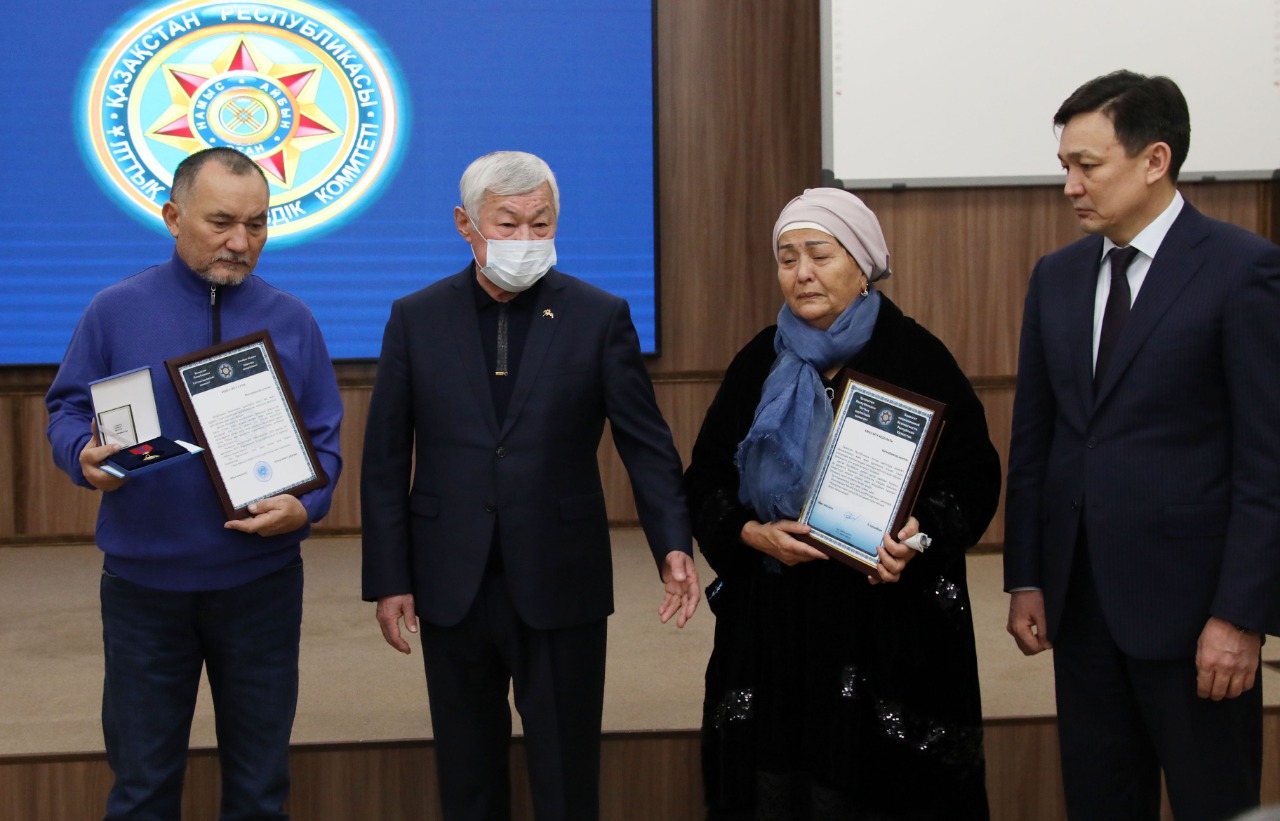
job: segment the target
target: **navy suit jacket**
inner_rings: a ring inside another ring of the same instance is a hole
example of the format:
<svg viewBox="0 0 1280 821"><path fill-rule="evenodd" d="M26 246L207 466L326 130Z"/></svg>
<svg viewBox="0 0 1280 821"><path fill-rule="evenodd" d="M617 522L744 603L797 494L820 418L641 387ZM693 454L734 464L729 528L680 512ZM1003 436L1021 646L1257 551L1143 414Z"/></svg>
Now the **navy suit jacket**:
<svg viewBox="0 0 1280 821"><path fill-rule="evenodd" d="M469 268L393 303L368 415L362 473L363 595L367 599L414 593L416 613L434 625L453 626L465 616L480 587L495 527L499 527L503 564L514 605L525 622L538 630L565 627L605 617L613 611L612 570L608 526L597 455L606 418L632 484L642 525L657 563L672 550L692 551L680 459L657 405L626 301L553 269L544 275L505 421L495 417L472 288L475 268Z"/></svg>
<svg viewBox="0 0 1280 821"><path fill-rule="evenodd" d="M1274 634L1280 629L1280 332L1280 248L1240 228L1206 217L1185 202L1150 266L1103 381L1095 393L1092 374L1092 326L1102 237L1090 236L1041 259L1032 273L1022 327L1009 468L1004 559L1006 590L1034 586L1044 591L1049 640L1060 626L1079 528L1084 527L1098 596L1113 637L1123 652L1138 658L1176 658L1194 655L1199 634L1210 615Z"/></svg>

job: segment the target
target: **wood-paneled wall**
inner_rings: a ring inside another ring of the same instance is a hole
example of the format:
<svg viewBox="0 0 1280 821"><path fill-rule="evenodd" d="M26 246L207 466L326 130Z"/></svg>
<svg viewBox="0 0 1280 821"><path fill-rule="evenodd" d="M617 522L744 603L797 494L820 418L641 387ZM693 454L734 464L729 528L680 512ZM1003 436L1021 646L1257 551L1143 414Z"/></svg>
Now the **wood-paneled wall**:
<svg viewBox="0 0 1280 821"><path fill-rule="evenodd" d="M657 0L657 121L661 355L650 362L658 396L682 455L687 459L703 414L732 355L761 328L771 323L780 304L770 246L772 225L782 205L821 178L818 11L813 0ZM1022 298L1030 269L1039 256L1079 236L1072 216L1056 187L862 191L883 222L896 272L883 291L946 342L979 389L999 452L1006 455ZM43 398L54 368L0 368L0 544L32 544L91 539L97 500L94 493L73 487L52 465L43 433L46 420ZM316 532L353 533L359 529L358 479L361 445L373 366L341 362L337 368L347 414L342 439L346 463L331 513ZM1274 235L1276 185L1259 182L1184 186L1188 198L1204 211L1263 234ZM611 519L621 524L636 520L626 477L607 437L601 449ZM999 515L982 542L997 547L1002 539ZM1046 123L1059 101L1045 100Z"/></svg>
<svg viewBox="0 0 1280 821"><path fill-rule="evenodd" d="M387 819L391 821L441 821L434 743L423 740L398 743L299 745L291 750L292 785L288 808L291 817L311 821L354 821L358 819ZM698 760L699 740L696 732L605 735L601 747L601 820L614 821L657 818L684 821L701 817L702 791ZM0 758L0 817L9 821L75 821L99 816L113 779L103 753L26 759ZM184 787L182 817L188 821L216 821L219 806L220 770L215 750L201 749L190 753ZM534 821L523 738L511 744L512 821Z"/></svg>
<svg viewBox="0 0 1280 821"><path fill-rule="evenodd" d="M294 746L291 756L293 782L289 807L292 817L312 821L350 821L354 819L395 819L399 821L440 821L434 743L424 740L397 743ZM601 821L656 819L667 821L699 821L704 818L697 730L687 732L606 734L601 751ZM986 721L984 728L988 790L992 821L1065 821L1055 718ZM101 752L79 756L0 759L0 818L56 821L96 817L111 783L111 773ZM188 765L182 815L188 821L212 821L216 816L219 770L213 750L192 752ZM1264 759L1261 799L1268 806L1280 800L1280 714L1271 709L1263 717ZM533 821L523 742L519 739L511 745L512 821ZM1172 821L1171 811L1165 801L1161 821Z"/></svg>

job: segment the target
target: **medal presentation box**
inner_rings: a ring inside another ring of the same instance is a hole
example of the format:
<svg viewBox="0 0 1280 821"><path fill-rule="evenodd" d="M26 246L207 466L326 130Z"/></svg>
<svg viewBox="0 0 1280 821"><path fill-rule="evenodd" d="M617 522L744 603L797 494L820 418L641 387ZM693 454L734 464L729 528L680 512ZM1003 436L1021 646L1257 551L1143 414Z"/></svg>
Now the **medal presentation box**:
<svg viewBox="0 0 1280 821"><path fill-rule="evenodd" d="M203 448L183 441L170 439L162 435L149 368L144 367L95 381L89 384L100 444L120 444L122 449L108 458L100 467L103 471L120 478L126 478L140 471L172 463L201 452Z"/></svg>

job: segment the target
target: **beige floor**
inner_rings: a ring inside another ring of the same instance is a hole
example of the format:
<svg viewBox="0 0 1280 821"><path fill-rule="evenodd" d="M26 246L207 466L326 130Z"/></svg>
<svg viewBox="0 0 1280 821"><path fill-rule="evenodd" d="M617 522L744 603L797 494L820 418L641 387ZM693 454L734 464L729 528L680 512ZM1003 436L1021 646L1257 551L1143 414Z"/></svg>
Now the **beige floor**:
<svg viewBox="0 0 1280 821"><path fill-rule="evenodd" d="M100 556L92 545L0 549L0 756L101 751L102 741L99 720L102 663L97 591ZM356 742L427 738L431 732L420 652L404 657L382 642L370 604L359 601L359 548L355 539L317 539L303 546L307 575L301 663L302 685L294 743ZM611 620L604 724L606 731L687 730L699 726L702 674L711 643L712 617L704 608L684 630L658 624L656 612L661 593L654 566L638 529L615 531L616 613ZM1022 658L1003 629L1007 598L1000 590L1000 556L974 556L969 558L985 712L992 720L1053 715L1051 657ZM213 746L212 704L204 687L193 728L192 746ZM1265 670L1267 704L1280 704L1280 673ZM1263 656L1280 660L1280 647L1272 640Z"/></svg>

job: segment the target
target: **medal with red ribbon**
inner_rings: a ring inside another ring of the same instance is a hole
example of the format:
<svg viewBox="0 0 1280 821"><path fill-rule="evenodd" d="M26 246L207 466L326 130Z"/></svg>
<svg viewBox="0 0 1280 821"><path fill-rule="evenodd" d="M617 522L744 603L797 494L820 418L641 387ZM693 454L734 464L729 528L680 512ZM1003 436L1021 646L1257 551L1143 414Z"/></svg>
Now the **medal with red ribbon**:
<svg viewBox="0 0 1280 821"><path fill-rule="evenodd" d="M159 455L152 452L154 449L152 445L148 444L142 444L135 447L131 448L129 452L142 457L144 461L154 459L159 457Z"/></svg>

